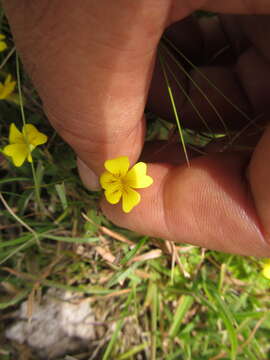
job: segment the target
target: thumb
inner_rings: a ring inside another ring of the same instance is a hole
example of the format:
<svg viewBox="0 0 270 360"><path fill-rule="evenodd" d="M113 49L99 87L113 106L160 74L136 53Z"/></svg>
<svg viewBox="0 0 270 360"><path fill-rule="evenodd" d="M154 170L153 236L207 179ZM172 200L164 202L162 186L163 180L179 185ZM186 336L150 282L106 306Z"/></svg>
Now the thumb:
<svg viewBox="0 0 270 360"><path fill-rule="evenodd" d="M148 173L154 180L153 186L145 189L140 189L141 201L129 214L123 212L120 205L111 205L104 198L101 204L103 210L109 219L118 225L140 233L181 243L188 243L198 246L229 253L262 257L270 256L269 227L269 197L266 196L267 192L256 188L255 200L257 209L255 209L248 185L243 175L247 165L248 155L239 153L220 153L201 156L192 159L190 168L183 164L178 166L159 163L149 164ZM259 174L260 180L266 182L268 174L261 162L256 169ZM263 142L258 151L262 153ZM257 185L253 176L253 185Z"/></svg>
<svg viewBox="0 0 270 360"><path fill-rule="evenodd" d="M158 41L167 23L171 8L171 1L141 0L129 3L124 0L112 1L108 0L87 2L79 0L74 7L74 1L66 0L64 8L61 2L53 0L36 2L17 0L5 1L6 9L20 54L43 101L44 108L52 125L77 153L82 175L88 168L97 175L103 170L103 164L106 159L124 155L129 157L132 162L136 161L141 151L144 139L144 119L143 114ZM31 12L31 17L25 15Z"/></svg>

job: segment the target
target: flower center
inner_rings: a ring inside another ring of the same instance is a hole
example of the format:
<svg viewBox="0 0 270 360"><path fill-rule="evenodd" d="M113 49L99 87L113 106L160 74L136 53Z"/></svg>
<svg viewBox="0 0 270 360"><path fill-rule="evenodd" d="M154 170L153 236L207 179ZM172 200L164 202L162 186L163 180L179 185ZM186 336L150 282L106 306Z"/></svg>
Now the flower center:
<svg viewBox="0 0 270 360"><path fill-rule="evenodd" d="M115 175L116 183L118 184L119 188L120 191L122 192L126 192L128 184L127 186L127 183L125 179L125 176L123 176L119 174L120 175Z"/></svg>

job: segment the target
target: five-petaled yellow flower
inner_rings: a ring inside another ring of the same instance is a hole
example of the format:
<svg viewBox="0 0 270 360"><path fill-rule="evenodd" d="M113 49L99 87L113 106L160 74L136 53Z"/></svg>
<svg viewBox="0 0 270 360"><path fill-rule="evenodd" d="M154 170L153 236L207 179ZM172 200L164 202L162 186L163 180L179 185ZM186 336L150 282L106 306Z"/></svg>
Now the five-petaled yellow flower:
<svg viewBox="0 0 270 360"><path fill-rule="evenodd" d="M14 90L17 82L12 80L12 76L9 74L8 74L4 82L5 83L1 83L0 81L0 100L9 99L9 98L12 94Z"/></svg>
<svg viewBox="0 0 270 360"><path fill-rule="evenodd" d="M35 126L31 124L27 124L23 126L22 133L18 129L13 122L10 127L9 138L9 144L3 149L3 153L8 156L12 157L14 165L18 167L22 165L26 159L30 162L32 162L32 157L31 152L37 147L35 146L41 145L47 142L47 137L44 133L39 132Z"/></svg>
<svg viewBox="0 0 270 360"><path fill-rule="evenodd" d="M270 260L269 260L263 264L262 275L266 278L270 280Z"/></svg>
<svg viewBox="0 0 270 360"><path fill-rule="evenodd" d="M4 42L5 36L6 35L0 34L0 52L1 52L7 49L7 45L5 41Z"/></svg>
<svg viewBox="0 0 270 360"><path fill-rule="evenodd" d="M153 183L153 179L147 175L146 176L147 166L143 161L136 164L129 170L130 165L128 157L124 156L117 158L105 161L104 166L106 170L100 177L100 182L102 187L105 191L105 196L108 202L112 204L118 203L122 197L122 208L124 212L128 213L140 202L141 198L140 194L133 189L141 188L145 188L149 186Z"/></svg>

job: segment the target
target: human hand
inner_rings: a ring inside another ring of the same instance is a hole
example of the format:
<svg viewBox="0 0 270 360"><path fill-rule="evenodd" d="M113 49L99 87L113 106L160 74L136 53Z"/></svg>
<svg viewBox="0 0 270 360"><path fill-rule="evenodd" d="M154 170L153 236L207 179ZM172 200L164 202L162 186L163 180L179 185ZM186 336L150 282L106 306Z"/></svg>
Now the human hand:
<svg viewBox="0 0 270 360"><path fill-rule="evenodd" d="M45 110L53 126L74 149L78 155L82 179L93 188L97 183L97 177L103 170L104 160L126 154L133 163L137 160L143 147L145 126L143 112L147 97L158 41L165 28L170 24L183 18L194 10L201 8L213 11L237 13L270 13L269 0L251 1L245 7L243 1L208 1L205 7L202 1L169 1L143 0L128 3L124 0L112 1L108 0L85 2L67 0L64 7L57 1L29 1L9 0L4 2L18 48L25 64L42 98ZM270 151L270 130L266 130L255 150L248 166L248 157L240 153L218 153L194 158L191 162L191 168L187 167L182 156L182 166L163 163L149 165L149 173L154 179L154 185L145 190L141 190L142 201L130 214L124 214L121 209L104 202L102 206L105 212L115 223L143 233L181 242L187 242L218 250L249 255L270 256L270 196L267 190L267 182L270 177L270 171L267 167L267 156ZM266 60L270 58L270 29L266 22L262 25L261 21L245 28L247 35L259 51L248 49L239 58L236 68L241 83L239 87L219 69L206 69L209 76L214 73L221 82L217 85L223 88L225 79L226 90L233 88L233 97L254 109L257 114L264 110L268 100L270 71ZM167 106L156 109L158 73L152 83L148 106L170 118ZM187 125L197 126L188 109L180 98L179 110L183 109ZM224 117L230 119L228 107L222 104ZM174 149L170 149L163 157L170 158ZM238 122L240 115L234 114L234 122ZM258 34L263 25L263 36ZM32 17L23 17L30 12ZM216 121L209 118L212 125Z"/></svg>

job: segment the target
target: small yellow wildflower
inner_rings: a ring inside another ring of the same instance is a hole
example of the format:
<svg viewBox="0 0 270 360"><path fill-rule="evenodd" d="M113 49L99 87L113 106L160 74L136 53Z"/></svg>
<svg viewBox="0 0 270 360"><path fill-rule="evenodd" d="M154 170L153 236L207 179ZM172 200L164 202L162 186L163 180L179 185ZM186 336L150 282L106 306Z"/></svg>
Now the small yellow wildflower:
<svg viewBox="0 0 270 360"><path fill-rule="evenodd" d="M263 264L262 275L266 278L270 280L270 260L269 260Z"/></svg>
<svg viewBox="0 0 270 360"><path fill-rule="evenodd" d="M18 167L22 165L26 159L30 162L32 162L32 157L31 152L39 145L46 143L47 139L46 135L38 131L35 126L31 124L25 124L21 133L13 122L10 127L9 138L9 144L3 149L3 153L8 156L12 157L14 165Z"/></svg>
<svg viewBox="0 0 270 360"><path fill-rule="evenodd" d="M0 34L0 52L1 52L7 49L7 45L5 41L4 42L5 36L6 35Z"/></svg>
<svg viewBox="0 0 270 360"><path fill-rule="evenodd" d="M10 97L14 90L16 85L16 81L12 81L12 76L9 74L8 74L4 82L5 83L1 83L0 81L0 100L8 99Z"/></svg>
<svg viewBox="0 0 270 360"><path fill-rule="evenodd" d="M108 202L112 204L118 203L122 197L122 208L125 213L130 212L140 202L141 198L140 194L133 189L141 188L145 188L149 186L153 183L153 179L147 175L146 176L147 166L143 161L136 164L129 170L130 165L128 157L124 156L117 158L105 161L104 166L106 170L100 177L100 182L102 187L105 191L105 196Z"/></svg>

